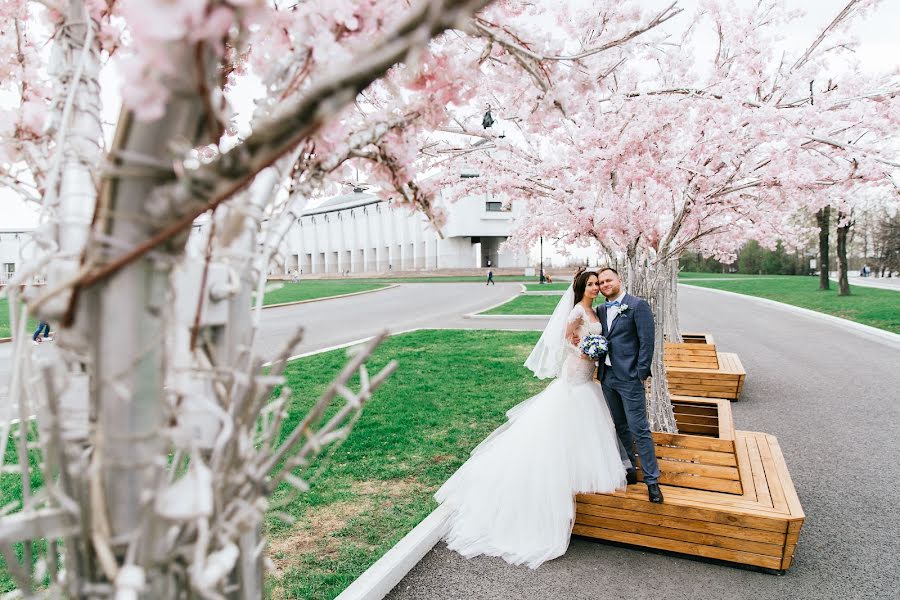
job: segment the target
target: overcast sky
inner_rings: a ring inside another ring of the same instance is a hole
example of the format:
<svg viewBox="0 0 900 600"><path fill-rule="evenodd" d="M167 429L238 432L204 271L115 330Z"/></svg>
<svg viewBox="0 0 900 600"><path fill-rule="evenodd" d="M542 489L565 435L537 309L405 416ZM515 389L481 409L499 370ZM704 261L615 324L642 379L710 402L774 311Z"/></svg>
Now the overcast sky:
<svg viewBox="0 0 900 600"><path fill-rule="evenodd" d="M857 53L866 71L881 72L896 70L900 61L900 34L897 29L900 24L900 0L882 0L881 5L864 19L855 24L861 43ZM806 16L787 33L787 44L791 50L802 51L843 7L848 0L785 0L789 8L801 8L807 12ZM0 187L0 229L33 227L37 220L34 211L25 206L10 189ZM112 90L104 93L104 120L111 123L115 120L118 94ZM689 14L699 5L700 0L680 0L679 5ZM238 111L246 113L252 104L252 98L235 99ZM645 0L646 7L663 9L672 0ZM114 74L105 74L105 87L109 90L118 86ZM731 0L735 4L750 6L757 0ZM666 26L676 28L685 16L681 15ZM714 43L710 37L709 44Z"/></svg>

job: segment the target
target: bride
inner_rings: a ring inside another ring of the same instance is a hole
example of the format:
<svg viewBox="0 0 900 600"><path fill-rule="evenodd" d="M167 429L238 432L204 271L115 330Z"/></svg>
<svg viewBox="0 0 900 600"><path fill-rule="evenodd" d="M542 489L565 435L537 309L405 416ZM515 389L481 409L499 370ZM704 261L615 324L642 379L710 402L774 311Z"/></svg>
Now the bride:
<svg viewBox="0 0 900 600"><path fill-rule="evenodd" d="M568 341L576 331L579 337L601 333L601 325L591 305L599 293L599 281L595 272L579 272L563 296L525 365L540 378L557 377L545 390L507 411L508 421L473 450L469 459L435 494L436 500L451 510L445 539L449 548L468 558L481 554L500 557L512 564L525 564L533 568L566 552L575 517L574 494L582 492L611 492L625 487L626 475L613 422L599 383L594 379L595 363Z"/></svg>

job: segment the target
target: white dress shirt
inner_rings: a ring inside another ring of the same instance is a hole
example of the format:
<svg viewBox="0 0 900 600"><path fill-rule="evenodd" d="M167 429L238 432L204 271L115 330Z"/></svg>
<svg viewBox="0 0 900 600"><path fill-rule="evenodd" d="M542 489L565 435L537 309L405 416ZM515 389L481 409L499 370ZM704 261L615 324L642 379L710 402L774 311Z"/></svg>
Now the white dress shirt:
<svg viewBox="0 0 900 600"><path fill-rule="evenodd" d="M611 306L609 307L605 307L607 324L607 334L611 328L613 322L619 313L619 306ZM621 303L626 294L625 291L620 291L620 294L615 298L607 301L612 302L617 301ZM609 354L606 355L605 362L606 366L611 366Z"/></svg>

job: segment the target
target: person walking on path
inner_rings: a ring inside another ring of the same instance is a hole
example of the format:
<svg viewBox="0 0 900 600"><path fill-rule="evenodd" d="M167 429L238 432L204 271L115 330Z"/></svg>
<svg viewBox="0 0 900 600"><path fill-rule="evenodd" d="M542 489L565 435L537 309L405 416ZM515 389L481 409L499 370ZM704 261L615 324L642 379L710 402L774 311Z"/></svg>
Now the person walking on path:
<svg viewBox="0 0 900 600"><path fill-rule="evenodd" d="M495 283L493 277L493 272L494 271L490 270L488 272L486 285L491 285L491 284L495 285Z"/></svg>
<svg viewBox="0 0 900 600"><path fill-rule="evenodd" d="M32 340L34 344L40 344L44 340L53 340L50 336L50 328L49 324L45 321L40 321L37 328L33 334Z"/></svg>

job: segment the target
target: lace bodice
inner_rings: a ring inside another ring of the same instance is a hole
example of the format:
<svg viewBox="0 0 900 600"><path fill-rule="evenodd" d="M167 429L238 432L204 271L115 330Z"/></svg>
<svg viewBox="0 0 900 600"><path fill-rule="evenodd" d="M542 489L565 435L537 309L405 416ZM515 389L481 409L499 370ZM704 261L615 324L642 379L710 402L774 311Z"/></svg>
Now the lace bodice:
<svg viewBox="0 0 900 600"><path fill-rule="evenodd" d="M563 365L561 376L573 384L592 382L597 368L593 360L586 359L584 354L575 345L567 344L568 355ZM602 334L602 326L595 314L587 314L580 302L572 308L567 319L569 323L580 322L576 331L580 339L589 334Z"/></svg>

